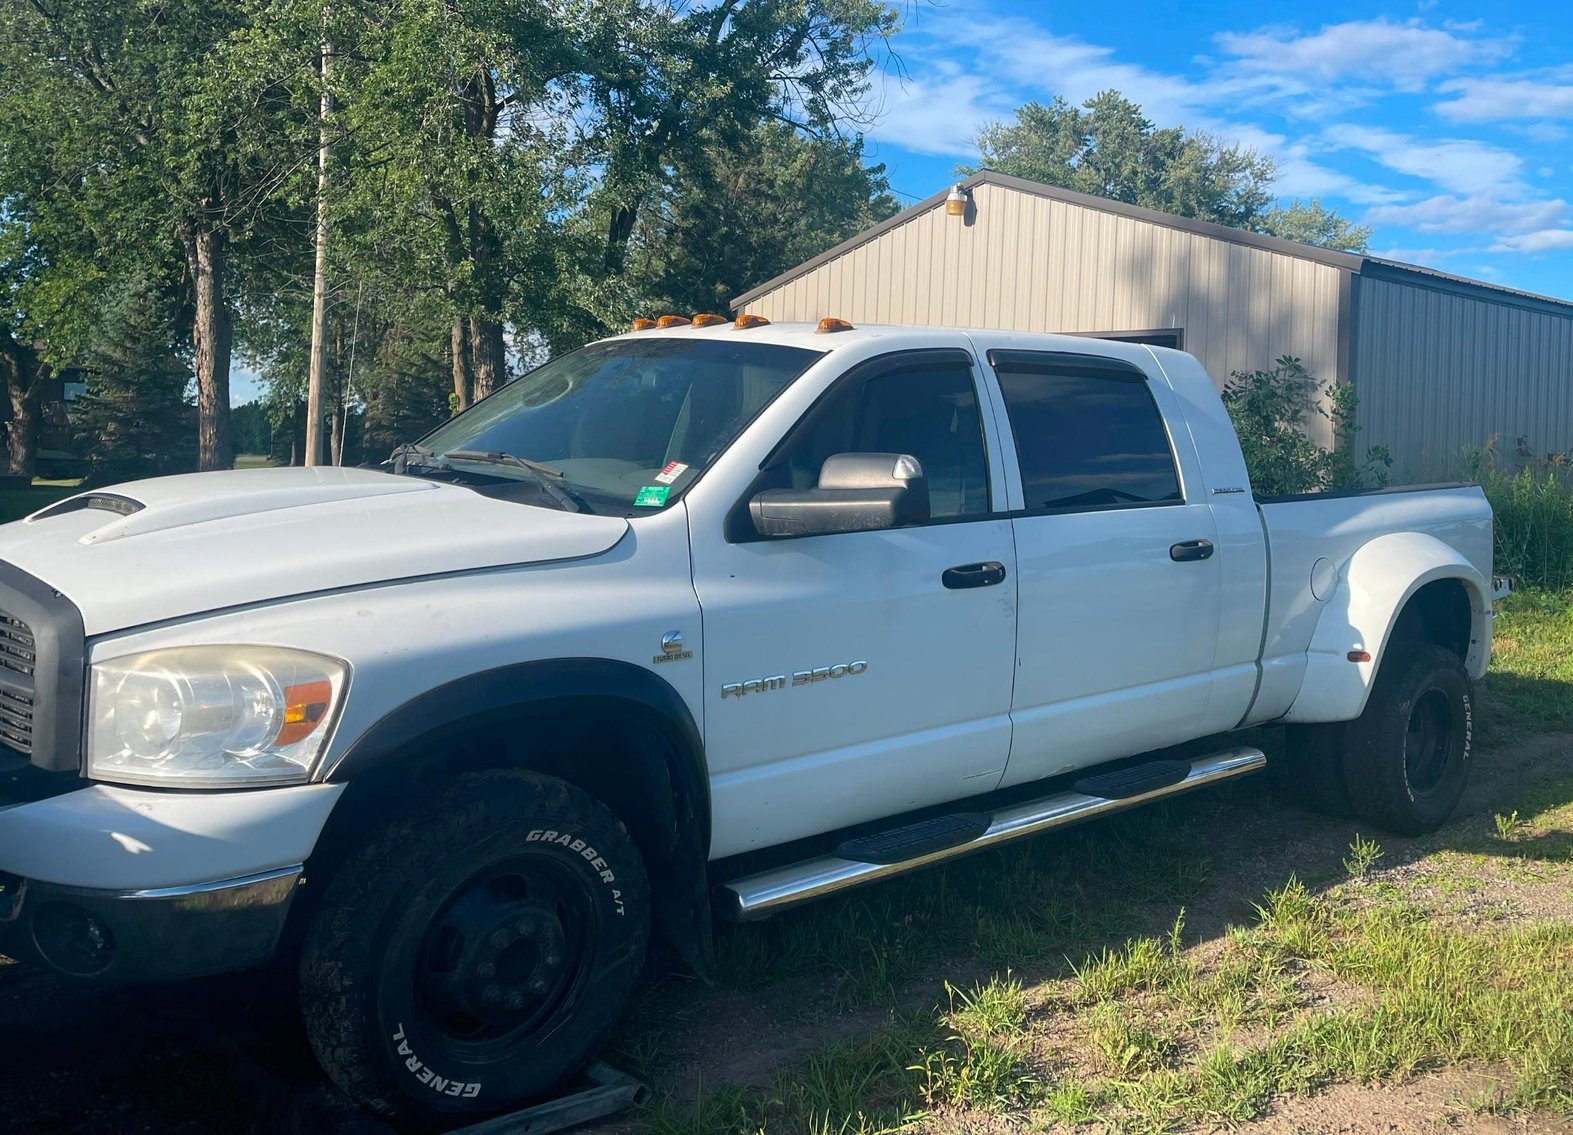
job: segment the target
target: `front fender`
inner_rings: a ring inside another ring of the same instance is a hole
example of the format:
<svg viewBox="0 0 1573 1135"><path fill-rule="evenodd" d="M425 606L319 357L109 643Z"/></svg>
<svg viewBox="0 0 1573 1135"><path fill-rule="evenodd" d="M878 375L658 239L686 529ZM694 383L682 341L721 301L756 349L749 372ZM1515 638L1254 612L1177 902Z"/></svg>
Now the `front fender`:
<svg viewBox="0 0 1573 1135"><path fill-rule="evenodd" d="M1459 579L1469 598L1471 613L1470 643L1465 663L1472 677L1482 678L1489 660L1490 590L1480 572L1454 548L1427 533L1406 532L1381 536L1362 546L1341 569L1338 587L1324 609L1308 647L1306 670L1300 693L1282 720L1301 723L1350 721L1362 713L1398 619L1411 597L1427 584L1444 579ZM1350 652L1368 652L1370 661L1351 662Z"/></svg>

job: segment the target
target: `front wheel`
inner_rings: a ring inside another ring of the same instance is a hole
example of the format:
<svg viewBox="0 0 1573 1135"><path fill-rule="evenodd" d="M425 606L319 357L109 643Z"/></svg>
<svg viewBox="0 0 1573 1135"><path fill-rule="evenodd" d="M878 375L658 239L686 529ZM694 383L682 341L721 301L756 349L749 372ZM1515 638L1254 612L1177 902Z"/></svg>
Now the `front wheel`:
<svg viewBox="0 0 1573 1135"><path fill-rule="evenodd" d="M330 1078L361 1105L414 1127L449 1128L516 1107L582 1069L604 1039L642 967L649 926L649 893L642 861L624 827L604 805L562 781L525 772L505 771L465 775L437 799L394 822L350 860L334 880L306 937L301 962L302 1004L311 1045Z"/></svg>
<svg viewBox="0 0 1573 1135"><path fill-rule="evenodd" d="M1461 798L1467 780L1473 744L1473 702L1471 681L1462 661L1455 653L1435 645L1394 645L1376 677L1365 712L1347 727L1343 770L1349 803L1358 816L1398 834L1417 835L1436 830L1449 818Z"/></svg>

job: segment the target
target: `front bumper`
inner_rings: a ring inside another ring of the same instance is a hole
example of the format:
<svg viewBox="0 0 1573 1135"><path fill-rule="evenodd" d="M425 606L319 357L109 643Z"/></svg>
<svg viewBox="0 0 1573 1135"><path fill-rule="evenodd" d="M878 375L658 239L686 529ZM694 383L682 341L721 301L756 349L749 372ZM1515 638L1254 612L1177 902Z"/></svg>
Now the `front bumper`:
<svg viewBox="0 0 1573 1135"><path fill-rule="evenodd" d="M196 885L131 891L96 890L49 884L12 875L0 875L0 952L37 962L68 976L117 980L171 980L199 977L263 964L273 955L303 868L298 865L250 877Z"/></svg>
<svg viewBox="0 0 1573 1135"><path fill-rule="evenodd" d="M164 980L205 975L264 963L276 947L300 874L344 786L319 784L220 792L160 791L95 784L43 798L0 805L0 952L39 961L72 976L138 980Z"/></svg>

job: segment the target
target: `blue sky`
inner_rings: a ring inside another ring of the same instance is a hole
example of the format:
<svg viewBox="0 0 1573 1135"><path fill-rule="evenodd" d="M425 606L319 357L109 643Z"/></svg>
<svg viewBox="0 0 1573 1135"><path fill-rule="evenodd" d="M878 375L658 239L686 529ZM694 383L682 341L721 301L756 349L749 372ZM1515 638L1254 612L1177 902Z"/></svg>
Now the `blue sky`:
<svg viewBox="0 0 1573 1135"><path fill-rule="evenodd" d="M1274 157L1281 173L1274 189L1284 197L1316 197L1374 229L1373 253L1555 296L1573 299L1573 3L1551 0L1467 4L1436 0L1405 4L1210 2L1134 4L1008 0L921 0L906 6L906 25L894 43L906 77L885 69L873 98L880 120L866 129L870 159L885 162L904 203L946 186L957 163L975 160L972 140L982 123L1008 118L1016 105L1060 95L1077 102L1110 87L1139 102L1156 124L1202 129Z"/></svg>

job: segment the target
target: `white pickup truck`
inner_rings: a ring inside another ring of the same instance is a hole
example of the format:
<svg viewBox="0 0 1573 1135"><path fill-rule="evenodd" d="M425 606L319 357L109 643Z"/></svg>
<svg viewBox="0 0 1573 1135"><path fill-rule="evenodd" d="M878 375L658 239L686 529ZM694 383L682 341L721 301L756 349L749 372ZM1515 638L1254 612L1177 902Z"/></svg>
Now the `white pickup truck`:
<svg viewBox="0 0 1573 1135"><path fill-rule="evenodd" d="M1260 769L1266 757L1233 733L1267 722L1288 725L1282 758L1312 800L1405 834L1436 828L1457 804L1472 753L1472 682L1486 671L1492 623L1492 513L1479 489L1459 486L1258 501L1214 383L1186 353L1083 338L976 331L768 324L750 318L678 320L589 345L524 376L375 469L280 469L177 476L82 493L0 531L0 947L81 979L169 979L280 962L297 967L309 1037L327 1073L361 1103L413 1126L455 1126L545 1093L590 1060L636 979L653 929L703 976L710 970L712 916L752 919L829 892Z"/></svg>

